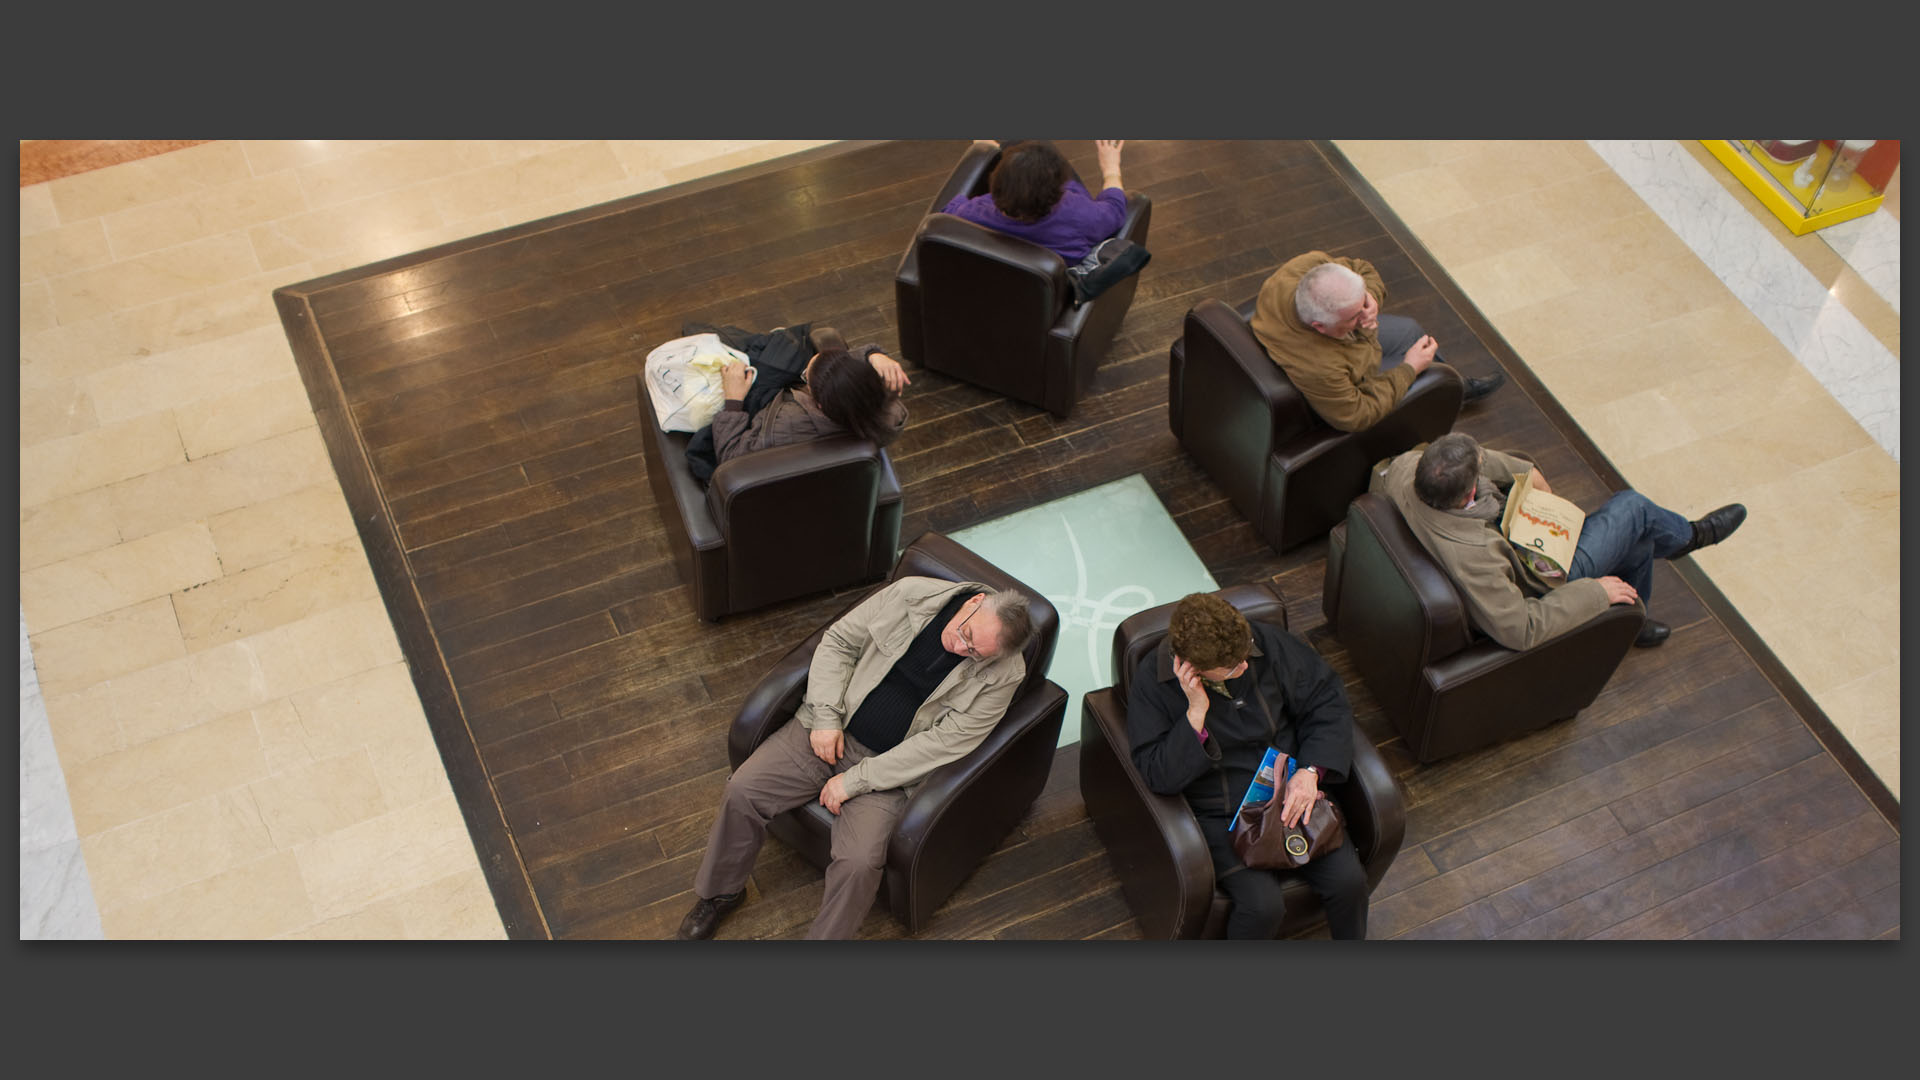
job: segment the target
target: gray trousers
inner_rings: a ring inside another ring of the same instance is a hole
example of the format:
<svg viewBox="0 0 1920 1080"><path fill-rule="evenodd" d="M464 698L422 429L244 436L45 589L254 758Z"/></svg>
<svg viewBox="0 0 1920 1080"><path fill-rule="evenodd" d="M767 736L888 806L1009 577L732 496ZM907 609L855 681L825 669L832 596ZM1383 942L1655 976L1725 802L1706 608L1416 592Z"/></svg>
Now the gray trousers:
<svg viewBox="0 0 1920 1080"><path fill-rule="evenodd" d="M1382 358L1379 369L1383 372L1402 362L1407 351L1426 334L1416 320L1403 316L1381 313L1378 317L1377 339L1382 351ZM1445 362L1436 350L1435 359L1440 362Z"/></svg>
<svg viewBox="0 0 1920 1080"><path fill-rule="evenodd" d="M767 822L782 812L817 800L825 782L873 753L854 739L846 736L842 758L831 766L811 752L808 730L791 718L751 754L728 781L693 888L700 897L710 898L744 889L765 836ZM882 879L888 841L908 798L905 789L870 792L844 801L831 829L831 858L822 906L807 935L813 939L851 938L873 904Z"/></svg>

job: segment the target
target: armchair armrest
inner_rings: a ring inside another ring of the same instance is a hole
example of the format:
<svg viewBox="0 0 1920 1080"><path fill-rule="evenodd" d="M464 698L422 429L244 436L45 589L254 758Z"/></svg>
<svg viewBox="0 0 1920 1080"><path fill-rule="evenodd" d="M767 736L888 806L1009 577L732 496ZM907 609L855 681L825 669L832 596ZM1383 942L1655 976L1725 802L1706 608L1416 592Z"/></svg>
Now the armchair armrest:
<svg viewBox="0 0 1920 1080"><path fill-rule="evenodd" d="M1122 292L1123 281L1087 303L1079 304L1068 303L1049 333L1051 337L1067 342L1078 339L1095 312L1107 313L1114 304L1102 302L1121 296L1125 300L1119 304L1122 316L1131 301L1132 292L1130 288ZM1146 196L1129 192L1127 212L1116 235L1144 245L1151 216L1151 199ZM1132 280L1137 282L1137 273Z"/></svg>
<svg viewBox="0 0 1920 1080"><path fill-rule="evenodd" d="M958 195L972 196L985 193L987 179L1001 152L1001 147L993 142L975 141L970 145L929 206L928 214L942 212L945 206Z"/></svg>
<svg viewBox="0 0 1920 1080"><path fill-rule="evenodd" d="M1122 886L1147 938L1170 939L1200 937L1205 926L1215 890L1211 856L1194 815L1180 795L1161 795L1148 788L1132 764L1125 729L1124 705L1112 688L1086 693L1082 702L1081 792L1100 839L1112 857Z"/></svg>
<svg viewBox="0 0 1920 1080"><path fill-rule="evenodd" d="M1355 724L1353 731L1354 747L1349 775L1342 783L1330 786L1330 793L1338 798L1346 816L1347 830L1367 871L1369 889L1376 887L1402 846L1406 823L1404 797L1384 760L1362 730Z"/></svg>
<svg viewBox="0 0 1920 1080"><path fill-rule="evenodd" d="M636 379L639 409L645 431L646 464L657 497L663 494L672 500L673 506L660 506L662 514L675 514L684 526L690 546L694 551L710 551L724 544L724 536L708 506L708 492L692 474L686 459L687 436L682 433L661 431L647 390L645 377Z"/></svg>
<svg viewBox="0 0 1920 1080"><path fill-rule="evenodd" d="M783 656L749 693L730 727L728 737L728 754L730 765L737 769L756 748L796 712L804 696L813 655L823 639L825 631L823 627Z"/></svg>
<svg viewBox="0 0 1920 1080"><path fill-rule="evenodd" d="M1354 435L1368 464L1402 452L1424 442L1429 442L1450 431L1461 409L1464 397L1464 379L1452 365L1435 363L1418 375L1398 404L1375 425Z"/></svg>

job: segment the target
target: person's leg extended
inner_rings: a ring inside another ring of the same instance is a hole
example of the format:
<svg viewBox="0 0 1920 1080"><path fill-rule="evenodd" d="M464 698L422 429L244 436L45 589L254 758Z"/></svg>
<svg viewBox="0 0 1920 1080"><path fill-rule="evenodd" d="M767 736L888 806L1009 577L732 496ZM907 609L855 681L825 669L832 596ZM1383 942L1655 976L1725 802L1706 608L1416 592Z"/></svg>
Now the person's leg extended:
<svg viewBox="0 0 1920 1080"><path fill-rule="evenodd" d="M1650 599L1652 559L1670 557L1686 550L1693 538L1692 523L1677 513L1661 507L1639 493L1629 490L1614 494L1604 505L1586 517L1569 570L1569 580L1618 575L1638 592L1643 603Z"/></svg>
<svg viewBox="0 0 1920 1080"><path fill-rule="evenodd" d="M821 908L808 933L810 940L852 938L874 902L883 877L889 840L908 799L905 790L872 791L844 802L832 829L831 860L826 870L825 890Z"/></svg>
<svg viewBox="0 0 1920 1080"><path fill-rule="evenodd" d="M777 814L815 799L834 769L811 752L808 732L797 720L790 720L760 745L727 781L723 797L694 886L696 895L708 899L742 890L766 835L766 823Z"/></svg>

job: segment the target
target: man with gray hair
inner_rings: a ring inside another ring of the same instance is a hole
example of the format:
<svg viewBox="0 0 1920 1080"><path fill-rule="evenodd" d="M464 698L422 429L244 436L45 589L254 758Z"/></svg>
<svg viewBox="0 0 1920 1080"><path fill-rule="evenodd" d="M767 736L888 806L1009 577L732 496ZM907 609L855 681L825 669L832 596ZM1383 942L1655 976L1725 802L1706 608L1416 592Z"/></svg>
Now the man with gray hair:
<svg viewBox="0 0 1920 1080"><path fill-rule="evenodd" d="M1502 646L1526 650L1581 625L1611 605L1650 600L1653 560L1676 558L1725 539L1742 524L1748 512L1742 504L1728 504L1693 522L1631 490L1617 492L1584 519L1573 557L1565 569L1512 545L1500 531L1505 497L1518 478L1531 472L1531 487L1551 493L1543 475L1522 457L1482 448L1472 437L1456 431L1394 458L1375 472L1370 489L1394 502L1411 531L1458 588L1474 626ZM1647 617L1633 644L1639 647L1658 646L1671 635L1669 626Z"/></svg>
<svg viewBox="0 0 1920 1080"><path fill-rule="evenodd" d="M1249 328L1313 408L1332 428L1352 432L1372 427L1396 407L1417 376L1439 357L1437 344L1413 319L1381 313L1386 296L1385 283L1369 262L1312 251L1286 262L1263 284ZM1505 383L1503 372L1485 377L1465 377L1464 402L1473 404Z"/></svg>
<svg viewBox="0 0 1920 1080"><path fill-rule="evenodd" d="M772 817L815 799L835 816L824 900L808 937L850 938L871 907L882 879L889 837L908 800L908 788L942 765L959 759L981 744L1003 716L1026 672L1022 651L1033 631L1029 600L1018 591L924 577L904 577L875 592L830 626L812 657L804 699L793 717L758 747L729 779L694 885L697 900L678 930L679 939L710 939L721 919L742 901L754 861Z"/></svg>

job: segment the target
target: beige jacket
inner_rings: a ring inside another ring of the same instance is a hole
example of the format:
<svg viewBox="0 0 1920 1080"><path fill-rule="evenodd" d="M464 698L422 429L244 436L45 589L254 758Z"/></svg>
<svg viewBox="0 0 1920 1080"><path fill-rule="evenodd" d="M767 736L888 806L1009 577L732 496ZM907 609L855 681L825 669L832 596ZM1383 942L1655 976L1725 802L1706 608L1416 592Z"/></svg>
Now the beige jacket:
<svg viewBox="0 0 1920 1080"><path fill-rule="evenodd" d="M847 720L907 650L913 639L956 593L993 592L983 584L906 576L875 593L829 627L813 658L803 702L795 714L807 730L844 730ZM895 748L862 760L841 774L848 797L911 785L935 769L964 756L978 746L1001 720L1026 672L1022 653L1012 652L984 660L962 659L915 712L904 738Z"/></svg>
<svg viewBox="0 0 1920 1080"><path fill-rule="evenodd" d="M1383 355L1376 330L1357 328L1343 340L1329 337L1300 321L1294 306L1294 293L1301 279L1314 267L1334 261L1360 274L1377 303L1384 307L1387 293L1382 279L1369 262L1312 251L1285 262L1261 287L1250 329L1320 417L1339 431L1364 431L1381 420L1398 404L1419 373L1400 363L1383 373L1378 370Z"/></svg>
<svg viewBox="0 0 1920 1080"><path fill-rule="evenodd" d="M1435 509L1420 500L1412 486L1421 448L1394 457L1384 469L1376 467L1369 489L1392 500L1422 545L1444 569L1462 595L1474 626L1504 647L1525 650L1584 624L1610 606L1605 590L1597 579L1574 580L1553 588L1536 578L1500 532L1497 524L1460 513ZM1507 491L1517 478L1533 466L1518 457L1485 448L1480 488Z"/></svg>

